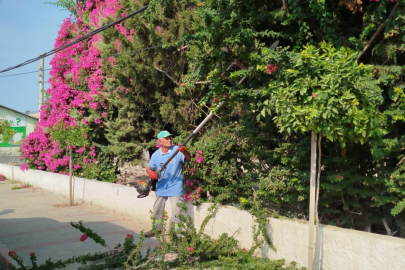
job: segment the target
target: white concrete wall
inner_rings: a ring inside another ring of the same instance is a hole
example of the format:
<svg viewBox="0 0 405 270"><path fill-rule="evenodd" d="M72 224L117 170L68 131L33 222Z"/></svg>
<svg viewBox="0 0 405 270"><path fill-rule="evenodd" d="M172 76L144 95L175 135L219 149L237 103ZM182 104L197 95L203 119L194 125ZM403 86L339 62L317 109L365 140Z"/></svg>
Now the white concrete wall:
<svg viewBox="0 0 405 270"><path fill-rule="evenodd" d="M319 243L320 251L318 265L320 269L331 270L380 270L384 269L395 270L405 270L405 239L398 238L351 230L343 229L330 226L320 226L319 235ZM155 197L153 192L148 197L141 199L135 198L138 194L134 188L92 180L75 177L75 201L99 206L135 217L146 222L150 222L150 215ZM295 261L301 266L307 266L307 247L308 227L306 222L269 218L267 228L276 250L271 249L266 244L256 255L273 259L284 259L288 262ZM234 236L239 242L241 247L250 248L253 244L252 237L255 225L254 218L246 211L242 211L232 207L221 207L218 213L206 226L205 232L213 237L217 237L223 233ZM36 187L42 188L67 197L69 176L33 170L22 172L18 167L14 167L14 178L22 182L27 182ZM193 217L197 229L205 218L211 204L207 203L199 207L189 206L189 212ZM0 163L0 172L10 178L12 174L12 166ZM170 204L168 210L170 214Z"/></svg>

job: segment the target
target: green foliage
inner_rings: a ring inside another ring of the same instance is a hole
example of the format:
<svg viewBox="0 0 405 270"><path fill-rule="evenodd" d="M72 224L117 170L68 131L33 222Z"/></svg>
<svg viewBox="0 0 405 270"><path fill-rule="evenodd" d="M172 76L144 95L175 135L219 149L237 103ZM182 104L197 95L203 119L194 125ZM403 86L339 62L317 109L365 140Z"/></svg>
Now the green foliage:
<svg viewBox="0 0 405 270"><path fill-rule="evenodd" d="M158 244L152 251L149 247L145 255L141 253L144 237L142 231L138 243L134 243L133 235L128 234L123 244L119 244L108 252L90 254L61 261L53 262L49 258L44 265L36 266L36 254L31 254L32 267L26 266L17 254L11 255L20 267L11 266L10 270L21 269L55 269L68 266L76 262L80 263L88 269L134 268L139 269L150 269L154 268L163 269L201 269L205 268L238 269L271 269L276 270L283 269L292 270L305 269L297 267L295 261L286 267L284 260L273 261L265 258L258 258L253 256L254 252L262 246L263 241L258 241L258 232L254 236L254 245L250 248L241 248L233 237L223 233L217 240L203 233L205 228L218 210L218 205L214 204L208 209L208 214L202 223L199 230L194 227L192 219L189 215L180 215L179 229L175 230L173 225L168 234L162 233L158 235L155 226L153 229L157 235ZM102 246L106 246L105 241L93 231L83 226L81 221L77 224L71 222L71 225ZM168 217L165 213L162 220L162 228L166 228ZM183 212L187 213L187 207L182 203Z"/></svg>
<svg viewBox="0 0 405 270"><path fill-rule="evenodd" d="M8 121L4 119L0 119L0 138L2 142L7 142L13 137L16 132L15 130L9 129L10 125Z"/></svg>
<svg viewBox="0 0 405 270"><path fill-rule="evenodd" d="M68 146L71 147L73 146L78 147L88 146L89 142L86 138L88 133L89 133L89 129L78 126L73 127L71 126L65 126L61 120L59 125L53 128L49 131L51 139L59 143L59 144L62 149L66 149Z"/></svg>
<svg viewBox="0 0 405 270"><path fill-rule="evenodd" d="M240 125L236 123L227 125L214 127L205 133L191 148L192 153L194 149L203 151L204 161L199 166L195 177L202 181L202 193L210 192L215 197L218 202L225 203L238 202L240 197L252 196L246 192L250 191L255 182L257 175L252 169L256 167L255 163L251 163L251 153L249 145L253 143L249 139L241 135ZM192 164L190 170L196 167Z"/></svg>
<svg viewBox="0 0 405 270"><path fill-rule="evenodd" d="M405 1L364 1L360 4L349 1L303 1L299 0L255 1L179 1L171 0L133 1L121 0L122 8L117 15L118 18L148 4L150 8L143 14L126 20L121 24L128 30L134 29L131 41L114 28L101 32L103 40L96 44L103 58L108 59L112 54L133 51L137 53L116 55L112 66L108 60L102 60L105 92L94 99L106 106L102 125L91 125L88 141L101 159L90 167L78 161L79 156L73 156L82 166L77 172L88 178L99 178L113 182L116 163L139 159L143 149L155 150L156 133L166 128L183 139L201 122L211 108L216 114L187 146L193 154L197 150L203 151L204 160L196 172L203 195L208 191L220 202L248 209L255 209L254 194L262 207L270 207L281 214L294 217L307 215L309 188L309 130L320 132L329 140L323 140L322 170L319 209L321 222L356 228L356 213L368 211L370 219L379 219L390 214L402 219L404 207L403 170L401 161L404 155L403 139L405 135L404 48ZM99 116L97 111L86 106L81 115L73 110L71 115L78 123L87 118L91 124ZM384 22L384 27L358 62L356 58ZM274 52L268 48L277 39L280 45ZM278 65L277 71L267 72L268 65ZM89 28L90 15L85 13L83 20ZM217 104L225 99L226 105L217 111ZM82 89L83 85L68 81L71 86ZM69 1L57 1L68 8ZM244 82L233 88L244 77ZM116 41L120 46L120 52L115 45ZM142 49L162 45L154 49ZM112 22L110 17L104 23Z"/></svg>
<svg viewBox="0 0 405 270"><path fill-rule="evenodd" d="M381 125L383 121L383 115L379 112L378 108L383 102L381 91L371 71L371 67L364 66L363 64L357 65L356 53L343 47L337 50L330 44L322 43L320 49L313 46L306 46L300 54L291 54L285 51L281 51L283 62L280 63L282 71L278 73L276 80L272 81L264 92L270 99L264 103L269 105L268 112L274 116L274 120L281 132L286 131L290 134L295 131L305 133L310 131L321 132L328 139L332 141L338 140L344 148L347 142L364 143L369 138L379 138L386 132Z"/></svg>
<svg viewBox="0 0 405 270"><path fill-rule="evenodd" d="M110 155L106 155L105 153L100 151L96 151L97 155L97 161L91 165L87 164L83 164L82 168L77 171L80 176L87 179L93 179L100 180L108 182L116 182L116 173L118 165L116 160Z"/></svg>
<svg viewBox="0 0 405 270"><path fill-rule="evenodd" d="M78 17L77 8L77 4L79 4L84 5L86 1L84 0L57 0L59 1L51 2L46 2L43 4L48 4L57 6L58 7L62 8L62 10L66 10L71 12L75 17Z"/></svg>

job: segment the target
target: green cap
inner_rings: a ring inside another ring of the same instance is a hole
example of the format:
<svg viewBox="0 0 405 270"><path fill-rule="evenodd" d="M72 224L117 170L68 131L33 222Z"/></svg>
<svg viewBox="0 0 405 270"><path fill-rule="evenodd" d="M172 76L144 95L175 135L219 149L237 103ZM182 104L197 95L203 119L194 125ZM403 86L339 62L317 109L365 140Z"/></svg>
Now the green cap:
<svg viewBox="0 0 405 270"><path fill-rule="evenodd" d="M167 131L165 130L163 131L161 131L158 135L158 139L171 136L174 136Z"/></svg>

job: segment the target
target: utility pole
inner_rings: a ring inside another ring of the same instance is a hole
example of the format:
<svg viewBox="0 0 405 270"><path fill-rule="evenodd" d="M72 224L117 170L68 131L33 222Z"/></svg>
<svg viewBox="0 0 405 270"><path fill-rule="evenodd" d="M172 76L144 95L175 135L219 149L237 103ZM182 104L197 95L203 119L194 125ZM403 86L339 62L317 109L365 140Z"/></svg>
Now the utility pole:
<svg viewBox="0 0 405 270"><path fill-rule="evenodd" d="M39 75L40 79L38 83L39 83L39 110L43 104L44 100L44 56L47 54L45 53L41 54L40 53L41 58L40 62L40 66L39 71L40 69Z"/></svg>

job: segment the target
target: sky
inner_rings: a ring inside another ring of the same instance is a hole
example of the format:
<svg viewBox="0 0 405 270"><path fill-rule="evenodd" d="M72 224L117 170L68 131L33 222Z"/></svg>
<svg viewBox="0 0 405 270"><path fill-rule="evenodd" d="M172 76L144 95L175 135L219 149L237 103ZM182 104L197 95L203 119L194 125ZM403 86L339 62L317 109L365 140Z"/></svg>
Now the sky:
<svg viewBox="0 0 405 270"><path fill-rule="evenodd" d="M71 14L67 11L61 11L61 8L54 5L44 4L46 2L56 2L56 0L0 0L0 70L14 66L36 57L43 53L54 49L54 44L59 28L62 23L64 18L68 18ZM39 72L24 75L5 77L4 76L20 73L35 71L39 71L40 61L37 61L26 66L3 73L0 73L0 104L18 111L25 113L26 111L37 112L39 109ZM45 72L45 90L49 87L48 81L49 77L49 70ZM54 55L45 58L45 69L50 68L49 63Z"/></svg>

